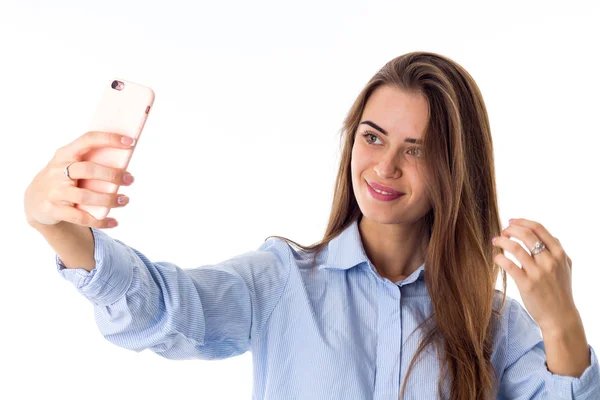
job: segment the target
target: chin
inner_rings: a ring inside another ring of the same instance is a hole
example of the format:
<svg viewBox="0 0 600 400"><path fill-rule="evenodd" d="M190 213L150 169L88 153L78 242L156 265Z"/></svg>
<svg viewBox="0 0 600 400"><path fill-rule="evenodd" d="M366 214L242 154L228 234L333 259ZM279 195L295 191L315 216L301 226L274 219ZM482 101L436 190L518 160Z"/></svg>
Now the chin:
<svg viewBox="0 0 600 400"><path fill-rule="evenodd" d="M363 213L363 218L364 218L370 221L375 222L379 224L399 224L405 222L403 218L398 216L382 215L379 213Z"/></svg>

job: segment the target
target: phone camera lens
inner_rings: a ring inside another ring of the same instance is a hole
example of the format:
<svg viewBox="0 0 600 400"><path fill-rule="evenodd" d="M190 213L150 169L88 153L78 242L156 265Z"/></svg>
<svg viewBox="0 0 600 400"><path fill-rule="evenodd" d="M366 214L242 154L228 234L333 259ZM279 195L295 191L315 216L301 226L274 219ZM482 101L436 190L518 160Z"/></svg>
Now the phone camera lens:
<svg viewBox="0 0 600 400"><path fill-rule="evenodd" d="M118 80L114 80L111 84L111 87L119 91L123 90L124 86L124 82Z"/></svg>

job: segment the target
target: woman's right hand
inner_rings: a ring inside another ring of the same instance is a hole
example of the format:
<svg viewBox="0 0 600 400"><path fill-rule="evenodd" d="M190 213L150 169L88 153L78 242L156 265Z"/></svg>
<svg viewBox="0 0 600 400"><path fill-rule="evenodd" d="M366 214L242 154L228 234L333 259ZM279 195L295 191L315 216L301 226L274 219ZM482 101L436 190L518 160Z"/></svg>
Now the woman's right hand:
<svg viewBox="0 0 600 400"><path fill-rule="evenodd" d="M132 184L124 181L124 177L128 174L126 170L109 167L87 161L81 161L83 156L93 148L110 147L125 149L131 148L131 145L122 143L121 138L132 138L115 133L96 131L91 131L84 134L65 146L58 149L52 159L34 178L25 191L24 200L24 206L27 222L34 227L39 224L52 225L64 221L83 226L99 228L111 228L111 222L117 222L114 218L97 219L86 211L74 207L75 203L88 205L105 206L111 208L122 207L128 203L119 204L118 199L122 194L102 193L77 187L77 179L93 179L111 182L119 186ZM74 162L69 167L69 175L73 180L64 175L63 170L70 162Z"/></svg>

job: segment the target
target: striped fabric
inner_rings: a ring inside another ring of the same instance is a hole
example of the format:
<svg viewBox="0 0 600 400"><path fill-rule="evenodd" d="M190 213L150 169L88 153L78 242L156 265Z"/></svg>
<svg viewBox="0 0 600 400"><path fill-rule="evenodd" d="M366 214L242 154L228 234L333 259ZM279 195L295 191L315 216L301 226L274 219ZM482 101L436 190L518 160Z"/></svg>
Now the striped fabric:
<svg viewBox="0 0 600 400"><path fill-rule="evenodd" d="M364 252L357 223L354 222L328 245L317 259L316 267L310 268L311 255L304 255L291 248L282 239L270 238L257 249L215 264L185 270L170 262L152 262L143 253L93 227L96 268L90 272L83 269L66 269L56 254L57 271L93 304L96 321L102 335L117 346L138 352L148 349L167 359L221 359L251 352L253 361L253 399L346 400L374 399L383 400L397 399L409 365L420 339L420 333L410 334L432 310L424 279L424 265L402 281L393 282L378 275ZM545 349L539 328L522 306L508 297L497 333L492 361L500 378L499 399L600 399L599 365L594 351L590 345L592 365L578 378L551 374L545 366ZM436 399L439 369L436 350L430 346L422 355L407 382L406 399ZM448 380L444 384L444 397L448 397Z"/></svg>

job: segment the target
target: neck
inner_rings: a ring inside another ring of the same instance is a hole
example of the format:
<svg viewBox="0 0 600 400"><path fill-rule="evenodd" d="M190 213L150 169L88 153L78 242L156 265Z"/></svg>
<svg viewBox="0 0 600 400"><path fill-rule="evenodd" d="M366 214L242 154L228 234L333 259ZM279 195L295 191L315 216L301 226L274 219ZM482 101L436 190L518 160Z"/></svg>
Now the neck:
<svg viewBox="0 0 600 400"><path fill-rule="evenodd" d="M363 216L358 225L359 230L365 251L369 259L381 276L393 282L404 279L416 270L423 264L427 242L427 238L423 232L423 219L417 223L384 224L367 219Z"/></svg>

